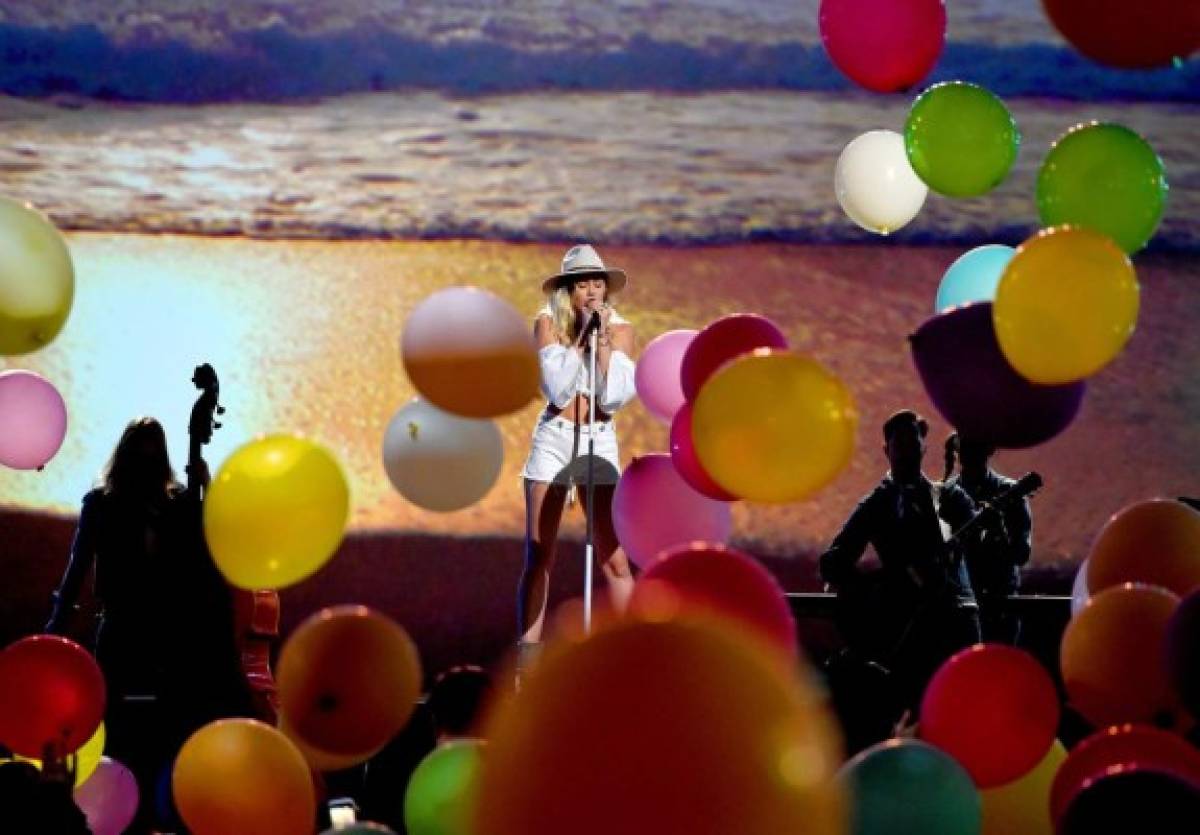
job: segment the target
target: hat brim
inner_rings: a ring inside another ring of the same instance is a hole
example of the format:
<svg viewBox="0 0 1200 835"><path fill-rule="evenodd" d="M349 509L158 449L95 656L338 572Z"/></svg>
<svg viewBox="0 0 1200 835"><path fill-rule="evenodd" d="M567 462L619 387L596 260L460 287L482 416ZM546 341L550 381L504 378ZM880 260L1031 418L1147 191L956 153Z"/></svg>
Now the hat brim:
<svg viewBox="0 0 1200 835"><path fill-rule="evenodd" d="M604 276L607 281L609 294L615 294L625 288L628 282L625 272L619 269L587 269L557 274L548 278L543 282L542 289L544 294L549 295L560 285L584 278L598 276Z"/></svg>

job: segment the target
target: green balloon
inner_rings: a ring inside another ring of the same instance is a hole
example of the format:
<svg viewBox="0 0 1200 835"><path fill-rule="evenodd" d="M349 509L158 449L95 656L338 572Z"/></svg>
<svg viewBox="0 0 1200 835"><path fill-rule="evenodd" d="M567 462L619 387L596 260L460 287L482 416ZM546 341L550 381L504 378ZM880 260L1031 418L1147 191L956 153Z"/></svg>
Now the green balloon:
<svg viewBox="0 0 1200 835"><path fill-rule="evenodd" d="M469 739L453 741L440 746L422 760L410 778L404 801L405 826L409 835L471 835L474 829L472 825L472 808L475 802L476 785L481 762L482 740Z"/></svg>
<svg viewBox="0 0 1200 835"><path fill-rule="evenodd" d="M952 197L967 197L981 195L993 189L1005 179L1015 160L1019 149L1020 135L1012 116L1001 100L983 87L965 82L947 82L934 85L917 97L912 106L904 130L906 152L914 171L934 191Z"/></svg>
<svg viewBox="0 0 1200 835"><path fill-rule="evenodd" d="M855 835L899 835L903 833L919 833L923 835L980 835L982 824L982 805L979 793L965 769L946 753L926 743L912 739L893 739L873 746L861 752L843 766L838 776L847 786L852 802L850 834Z"/></svg>
<svg viewBox="0 0 1200 835"><path fill-rule="evenodd" d="M1163 163L1149 144L1135 132L1121 125L1094 122L1075 126L1055 142L1042 164L1038 177L1036 195L1041 223L1045 226L1076 224L1108 235L1127 253L1131 254L1143 248L1155 231L1163 213L1168 190Z"/></svg>

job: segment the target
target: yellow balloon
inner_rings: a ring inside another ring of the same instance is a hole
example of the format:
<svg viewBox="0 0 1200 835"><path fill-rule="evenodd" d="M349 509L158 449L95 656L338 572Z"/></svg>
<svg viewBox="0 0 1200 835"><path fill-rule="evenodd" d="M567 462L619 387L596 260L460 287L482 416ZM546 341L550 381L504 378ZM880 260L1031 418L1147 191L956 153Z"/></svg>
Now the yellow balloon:
<svg viewBox="0 0 1200 835"><path fill-rule="evenodd" d="M81 748L74 752L75 760L75 781L74 786L77 788L87 781L96 770L101 760L106 739L105 724L101 722L92 736ZM42 770L42 760L16 755L12 759L18 761L30 763L38 769ZM0 762L7 761L7 758L0 758Z"/></svg>
<svg viewBox="0 0 1200 835"><path fill-rule="evenodd" d="M1025 775L1010 783L981 791L983 816L981 835L1054 835L1054 827L1050 814L1050 792L1057 771L1067 756L1067 751L1060 741L1055 740L1041 762Z"/></svg>
<svg viewBox="0 0 1200 835"><path fill-rule="evenodd" d="M1062 226L1041 231L1019 246L1001 278L993 308L995 330L1001 348L1011 366L1026 379L1038 384L1062 384L1076 381L1097 373L1118 355L1134 331L1139 307L1139 285L1130 259L1112 240L1094 231L1078 227Z"/></svg>
<svg viewBox="0 0 1200 835"><path fill-rule="evenodd" d="M830 483L848 464L853 452L858 416L853 397L843 382L811 358L776 349L761 349L729 362L705 383L695 401L692 423L694 448L704 469L724 490L749 501L780 503L806 498Z"/></svg>
<svg viewBox="0 0 1200 835"><path fill-rule="evenodd" d="M299 582L317 571L332 557L343 537L349 511L349 489L341 466L323 446L295 436L278 435L257 439L240 447L222 464L204 500L204 527L208 546L219 569L232 584L243 589L277 589Z"/></svg>
<svg viewBox="0 0 1200 835"><path fill-rule="evenodd" d="M56 227L43 215L27 205L0 196L0 355L26 354L40 349L52 341L62 328L71 309L74 293L74 268L65 240Z"/></svg>

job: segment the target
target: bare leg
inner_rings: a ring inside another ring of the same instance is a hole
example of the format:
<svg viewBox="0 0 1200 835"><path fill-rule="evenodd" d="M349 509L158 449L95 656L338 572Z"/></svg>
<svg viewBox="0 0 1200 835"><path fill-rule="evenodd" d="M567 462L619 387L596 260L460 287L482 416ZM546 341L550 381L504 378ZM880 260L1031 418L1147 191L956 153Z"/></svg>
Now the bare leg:
<svg viewBox="0 0 1200 835"><path fill-rule="evenodd" d="M624 612L633 590L634 580L627 558L620 546L616 536L612 518L612 502L616 485L594 485L595 513L593 517L594 549L596 560L606 580L609 596L614 610L617 614Z"/></svg>
<svg viewBox="0 0 1200 835"><path fill-rule="evenodd" d="M526 504L526 540L525 563L518 590L518 634L522 643L537 643L541 638L546 608L549 576L554 562L556 541L566 496L566 486L526 480L524 481Z"/></svg>

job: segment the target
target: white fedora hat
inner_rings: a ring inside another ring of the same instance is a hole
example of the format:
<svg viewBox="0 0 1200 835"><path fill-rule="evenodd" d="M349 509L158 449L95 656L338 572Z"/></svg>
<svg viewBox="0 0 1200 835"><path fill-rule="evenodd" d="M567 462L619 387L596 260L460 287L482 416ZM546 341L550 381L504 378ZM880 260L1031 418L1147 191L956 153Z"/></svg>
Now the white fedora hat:
<svg viewBox="0 0 1200 835"><path fill-rule="evenodd" d="M582 244L571 247L565 254L562 261L561 272L546 279L542 286L543 292L548 295L561 284L591 275L601 275L606 276L609 294L615 294L627 285L627 277L623 270L606 268L596 250L589 244Z"/></svg>

